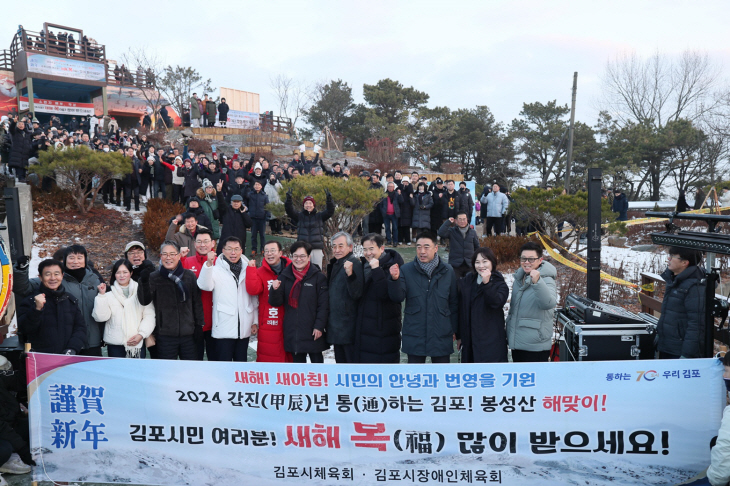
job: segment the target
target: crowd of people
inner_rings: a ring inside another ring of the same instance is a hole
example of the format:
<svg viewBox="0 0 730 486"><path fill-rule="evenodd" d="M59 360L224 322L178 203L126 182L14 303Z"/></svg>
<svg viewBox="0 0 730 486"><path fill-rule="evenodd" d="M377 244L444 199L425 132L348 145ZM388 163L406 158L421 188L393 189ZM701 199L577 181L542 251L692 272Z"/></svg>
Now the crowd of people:
<svg viewBox="0 0 730 486"><path fill-rule="evenodd" d="M190 228L191 248L181 247L176 240L166 240L159 249L159 267L148 258L146 245L136 240L126 244L124 257L114 263L110 280L104 282L83 245L70 245L38 264L38 278L30 278L28 257L16 261L14 293L19 301L18 331L38 352L100 356L105 345L109 357L172 359L230 361L247 361L250 336L258 335L257 361L323 363L323 352L332 346L337 363L398 363L403 352L409 363L449 363L454 352L461 352L461 362L507 362L510 348L513 361L547 361L552 341L553 311L557 302L554 266L542 260L542 247L530 242L521 248L521 266L515 275L510 311L504 315L509 290L492 249L482 247L463 252L471 271L459 279L453 265L438 257L439 239L427 230L416 237L416 259L408 264L395 249L385 248L384 236L371 232L362 237L363 257L354 257L352 235L341 231L330 238L333 257L324 268L313 261L315 242L322 242L322 233L307 232L286 250L279 241L266 241L260 266L243 254L243 241L236 236L218 237L208 228L199 225ZM304 208L299 215L318 213ZM314 218L313 226L323 223L321 218Z"/></svg>

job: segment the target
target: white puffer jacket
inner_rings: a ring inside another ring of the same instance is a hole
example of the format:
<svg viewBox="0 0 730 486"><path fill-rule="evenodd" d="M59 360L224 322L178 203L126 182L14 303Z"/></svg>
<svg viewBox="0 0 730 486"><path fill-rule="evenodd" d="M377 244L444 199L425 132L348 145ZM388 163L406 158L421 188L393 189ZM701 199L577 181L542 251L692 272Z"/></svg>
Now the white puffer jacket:
<svg viewBox="0 0 730 486"><path fill-rule="evenodd" d="M200 289L213 292L212 337L218 339L241 339L251 337L252 324L258 325L258 296L250 296L245 288L246 268L248 264L248 258L241 256L242 268L237 284L228 264L223 257L218 258L213 266L203 265L197 281Z"/></svg>
<svg viewBox="0 0 730 486"><path fill-rule="evenodd" d="M144 338L148 337L154 330L156 322L154 303L144 306L140 304L137 295L138 283L130 279L129 288L129 296L125 297L121 286L116 281L110 290L103 294L98 294L95 298L92 317L99 322L106 322L104 329L103 339L108 344L125 345L128 339L136 334L140 334Z"/></svg>

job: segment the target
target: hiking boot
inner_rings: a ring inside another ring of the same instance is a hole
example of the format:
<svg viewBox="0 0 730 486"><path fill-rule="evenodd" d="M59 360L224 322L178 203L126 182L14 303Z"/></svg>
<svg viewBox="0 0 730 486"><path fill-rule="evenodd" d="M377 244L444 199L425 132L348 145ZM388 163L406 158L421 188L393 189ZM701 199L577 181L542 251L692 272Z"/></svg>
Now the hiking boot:
<svg viewBox="0 0 730 486"><path fill-rule="evenodd" d="M24 464L17 453L13 453L8 461L0 467L0 473L17 474L26 474L31 472L31 466Z"/></svg>

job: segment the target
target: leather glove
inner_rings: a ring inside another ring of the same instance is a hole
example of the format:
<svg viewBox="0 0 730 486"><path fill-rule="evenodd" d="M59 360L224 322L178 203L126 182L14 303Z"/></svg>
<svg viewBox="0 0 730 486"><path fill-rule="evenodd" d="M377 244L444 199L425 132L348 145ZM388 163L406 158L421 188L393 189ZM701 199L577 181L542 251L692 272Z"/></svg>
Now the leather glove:
<svg viewBox="0 0 730 486"><path fill-rule="evenodd" d="M140 281L148 281L151 274L154 270L154 268L144 268L140 273Z"/></svg>
<svg viewBox="0 0 730 486"><path fill-rule="evenodd" d="M19 257L16 262L18 267L23 269L28 267L30 262L29 256L28 258L26 255Z"/></svg>

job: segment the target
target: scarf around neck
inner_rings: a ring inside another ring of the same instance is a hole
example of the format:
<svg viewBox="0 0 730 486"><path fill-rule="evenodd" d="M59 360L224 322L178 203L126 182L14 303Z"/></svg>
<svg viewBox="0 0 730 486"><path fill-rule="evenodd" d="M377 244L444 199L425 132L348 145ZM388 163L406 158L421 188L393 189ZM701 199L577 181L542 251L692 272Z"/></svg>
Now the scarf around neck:
<svg viewBox="0 0 730 486"><path fill-rule="evenodd" d="M187 298L187 292L182 278L184 270L181 263L178 263L177 267L172 271L170 271L161 265L159 270L160 274L163 278L167 278L171 280L175 283L177 292L178 298L180 302L186 302Z"/></svg>
<svg viewBox="0 0 730 486"><path fill-rule="evenodd" d="M229 266L230 269L234 276L237 285L238 285L239 280L242 269L242 258L237 263L233 263L228 259L224 256L221 256L224 260Z"/></svg>
<svg viewBox="0 0 730 486"><path fill-rule="evenodd" d="M298 271L292 264L292 269L295 279L295 281L290 292L289 299L289 305L293 308L298 308L298 302L302 287L302 283L303 279L309 271L311 265L311 261L302 271Z"/></svg>
<svg viewBox="0 0 730 486"><path fill-rule="evenodd" d="M430 278L433 272L439 264L439 257L437 254L432 261L427 263L422 263L420 260L416 259L419 265Z"/></svg>

